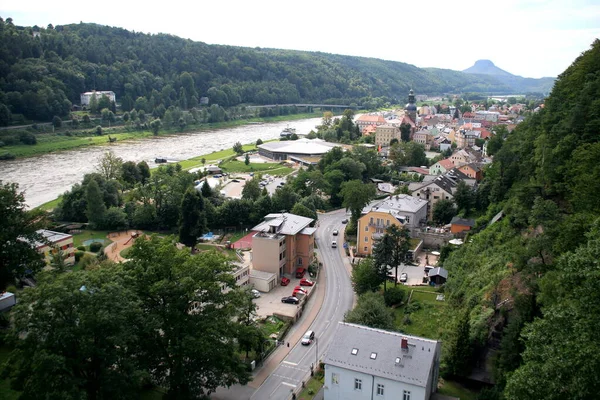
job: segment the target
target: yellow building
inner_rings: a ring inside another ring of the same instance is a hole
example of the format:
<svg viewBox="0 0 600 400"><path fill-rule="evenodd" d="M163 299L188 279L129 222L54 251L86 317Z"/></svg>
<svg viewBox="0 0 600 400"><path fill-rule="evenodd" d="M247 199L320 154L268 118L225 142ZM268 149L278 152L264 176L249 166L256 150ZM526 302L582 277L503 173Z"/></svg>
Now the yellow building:
<svg viewBox="0 0 600 400"><path fill-rule="evenodd" d="M71 265L75 263L75 249L73 243L73 236L68 234L42 229L42 230L35 231L44 238L45 242L36 242L35 246L38 252L44 255L45 260L48 265L51 261L51 254L55 254L59 251L63 251L63 256L66 264Z"/></svg>
<svg viewBox="0 0 600 400"><path fill-rule="evenodd" d="M392 225L404 226L400 221L387 212L373 211L367 214L358 219L357 231L358 235L357 242L357 253L364 256L372 254L373 248L373 244L382 237L388 227Z"/></svg>

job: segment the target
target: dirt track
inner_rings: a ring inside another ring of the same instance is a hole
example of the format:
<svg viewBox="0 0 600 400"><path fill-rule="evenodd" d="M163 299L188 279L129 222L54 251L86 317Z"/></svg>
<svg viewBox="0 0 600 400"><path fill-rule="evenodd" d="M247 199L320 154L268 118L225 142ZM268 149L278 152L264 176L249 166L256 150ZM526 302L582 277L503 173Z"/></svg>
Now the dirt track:
<svg viewBox="0 0 600 400"><path fill-rule="evenodd" d="M135 230L129 230L125 231L117 232L112 232L107 235L107 238L114 242L104 249L105 254L107 258L115 262L122 262L126 260L120 255L121 251L132 246L135 242L136 238L132 238L132 234L137 233L138 237L144 234L143 231Z"/></svg>

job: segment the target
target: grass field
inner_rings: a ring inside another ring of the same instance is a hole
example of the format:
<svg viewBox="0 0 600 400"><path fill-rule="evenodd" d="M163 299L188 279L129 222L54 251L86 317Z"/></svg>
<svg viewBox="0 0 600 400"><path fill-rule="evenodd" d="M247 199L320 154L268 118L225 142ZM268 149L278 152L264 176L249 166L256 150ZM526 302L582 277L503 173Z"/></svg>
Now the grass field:
<svg viewBox="0 0 600 400"><path fill-rule="evenodd" d="M447 326L446 322L450 317L447 312L447 306L445 302L436 300L437 293L434 292L435 288L426 287L414 289L409 303L395 309L395 321L397 329L408 334L425 337L433 339L441 339ZM405 312L408 308L413 310L408 316L410 323L405 319L407 315Z"/></svg>
<svg viewBox="0 0 600 400"><path fill-rule="evenodd" d="M92 239L104 239L103 247L104 247L113 242L107 238L109 231L101 231L83 230L81 233L73 234L73 242L75 248L82 246L84 241ZM86 248L90 248L87 245Z"/></svg>
<svg viewBox="0 0 600 400"><path fill-rule="evenodd" d="M224 171L232 173L233 172L241 172L245 173L254 172L271 172L277 171L277 174L283 174L287 170L292 171L292 168L287 167L283 166L279 163L251 163L247 165L244 162L236 160L232 160L222 164L221 167Z"/></svg>
<svg viewBox="0 0 600 400"><path fill-rule="evenodd" d="M458 382L449 380L445 380L441 379L441 386L438 390L439 394L456 397L462 400L475 400L477 396L477 392L471 390L462 385Z"/></svg>
<svg viewBox="0 0 600 400"><path fill-rule="evenodd" d="M54 209L60 203L62 196L59 196L58 198L43 204L37 207L36 208L36 209L40 209L44 211L49 211Z"/></svg>

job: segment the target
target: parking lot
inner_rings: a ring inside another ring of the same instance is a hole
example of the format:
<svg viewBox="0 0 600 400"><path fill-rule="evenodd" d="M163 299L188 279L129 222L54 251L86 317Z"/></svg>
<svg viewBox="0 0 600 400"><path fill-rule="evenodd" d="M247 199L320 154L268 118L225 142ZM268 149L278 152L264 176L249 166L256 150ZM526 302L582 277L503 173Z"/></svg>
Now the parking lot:
<svg viewBox="0 0 600 400"><path fill-rule="evenodd" d="M257 314L261 318L275 314L279 314L287 317L294 318L299 307L301 307L304 296L296 296L300 299L300 304L289 304L280 302L282 297L291 296L295 286L299 285L300 279L294 277L290 277L290 283L286 286L279 285L267 293L261 292L261 297L254 299L257 306ZM303 286L304 290L311 291L314 287L307 286ZM304 278L310 279L308 273Z"/></svg>

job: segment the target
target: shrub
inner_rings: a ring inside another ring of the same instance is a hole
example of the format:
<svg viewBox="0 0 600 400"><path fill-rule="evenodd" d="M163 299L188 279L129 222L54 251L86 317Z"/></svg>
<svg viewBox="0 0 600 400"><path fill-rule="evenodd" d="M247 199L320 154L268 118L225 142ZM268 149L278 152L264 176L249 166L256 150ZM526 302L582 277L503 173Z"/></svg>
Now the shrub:
<svg viewBox="0 0 600 400"><path fill-rule="evenodd" d="M90 251L94 252L98 252L102 247L102 243L98 242L95 242L91 243L89 247L90 247Z"/></svg>
<svg viewBox="0 0 600 400"><path fill-rule="evenodd" d="M82 251L84 251L85 253L86 249L85 246L81 245L83 246L79 246L78 245L77 250Z"/></svg>
<svg viewBox="0 0 600 400"><path fill-rule="evenodd" d="M392 287L386 290L384 294L384 299L385 303L388 307L399 304L404 300L405 293L401 286L395 286L397 287Z"/></svg>
<svg viewBox="0 0 600 400"><path fill-rule="evenodd" d="M94 255L88 254L84 254L84 255L81 260L81 264L84 269L85 269L91 265L93 265L97 264L98 260L97 259Z"/></svg>
<svg viewBox="0 0 600 400"><path fill-rule="evenodd" d="M409 314L418 310L421 309L421 304L417 301L414 300L405 306L404 312L405 314Z"/></svg>
<svg viewBox="0 0 600 400"><path fill-rule="evenodd" d="M16 286L14 285L9 285L6 287L6 291L11 293L16 294L17 290Z"/></svg>
<svg viewBox="0 0 600 400"><path fill-rule="evenodd" d="M82 257L84 256L85 252L83 251L76 251L75 254L75 261L78 262L79 262Z"/></svg>

